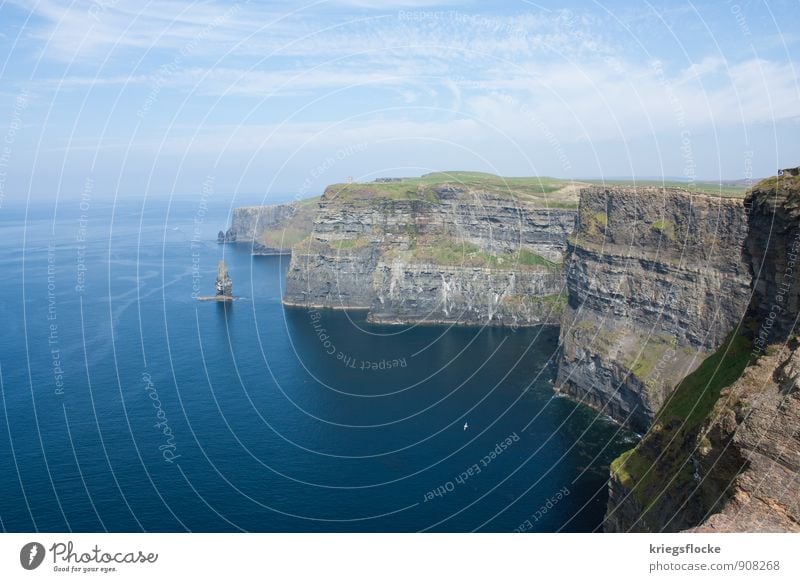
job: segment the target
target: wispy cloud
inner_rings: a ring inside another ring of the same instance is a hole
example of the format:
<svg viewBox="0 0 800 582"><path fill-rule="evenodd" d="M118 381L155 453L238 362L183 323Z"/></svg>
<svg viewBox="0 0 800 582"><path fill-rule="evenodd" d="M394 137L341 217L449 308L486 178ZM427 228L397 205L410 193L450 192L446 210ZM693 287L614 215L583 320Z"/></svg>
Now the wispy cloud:
<svg viewBox="0 0 800 582"><path fill-rule="evenodd" d="M34 4L13 0L19 13L34 12L15 55L19 63L38 62L35 74L21 68L6 86L22 83L37 95L34 101L53 105L62 119L79 120L62 136L50 117L52 151L80 142L81 151L130 149L136 155L159 151L178 156L214 156L216 151L244 159L266 151L273 161L294 151L309 164L342 143L370 143L376 153L386 144L407 142L489 156L510 148L520 152L545 151L558 144L585 144L602 140L624 147L628 140L644 137L658 141L687 129L712 135L720 128L749 128L798 119L800 96L792 50L797 38L756 29L757 21L749 20L754 39L763 38L765 54L694 33L685 45L676 40L674 23L687 21L702 30L695 9L674 10L668 5L613 12L597 6L586 10L543 10L530 3L397 0L382 3L353 0L298 3L281 0L267 3L179 0L145 3L130 0L40 0ZM435 166L435 154L397 146L391 155L413 161L414 155ZM83 104L114 102L113 119L105 120L106 110ZM116 133L113 142L98 133L108 120Z"/></svg>

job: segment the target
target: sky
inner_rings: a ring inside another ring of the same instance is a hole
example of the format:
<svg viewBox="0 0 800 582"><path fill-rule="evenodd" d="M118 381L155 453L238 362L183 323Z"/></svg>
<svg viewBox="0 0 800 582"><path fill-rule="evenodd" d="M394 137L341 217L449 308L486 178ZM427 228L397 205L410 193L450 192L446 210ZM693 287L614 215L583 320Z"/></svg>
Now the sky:
<svg viewBox="0 0 800 582"><path fill-rule="evenodd" d="M391 0L264 1L120 0L7 0L0 5L0 201L52 198L191 195L207 190L254 194L265 199L315 195L330 183L449 170L485 171L508 176L551 176L563 178L676 177L689 180L754 179L774 174L777 168L800 165L800 85L796 63L800 46L799 1L535 2L524 0L465 1Z"/></svg>

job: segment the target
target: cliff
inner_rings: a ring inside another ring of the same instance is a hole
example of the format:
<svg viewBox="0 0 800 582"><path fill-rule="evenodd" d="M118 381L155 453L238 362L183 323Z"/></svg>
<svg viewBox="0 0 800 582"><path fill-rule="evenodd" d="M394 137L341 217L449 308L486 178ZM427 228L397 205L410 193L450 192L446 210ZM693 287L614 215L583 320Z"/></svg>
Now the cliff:
<svg viewBox="0 0 800 582"><path fill-rule="evenodd" d="M800 531L800 349L797 339L797 319L800 314L800 280L798 272L800 253L800 178L788 174L760 182L744 200L748 216L748 233L742 249L752 276L752 297L744 323L731 334L727 342L684 379L660 411L654 424L638 445L613 462L609 490L610 496L605 525L607 531Z"/></svg>
<svg viewBox="0 0 800 582"><path fill-rule="evenodd" d="M536 180L506 179L484 174L448 174L431 175L389 183L331 185L322 196L311 236L294 246L283 303L294 306L369 310L370 321L388 323L453 323L473 325L529 325L558 322L564 306L562 261L575 217L574 191L562 183L544 185Z"/></svg>
<svg viewBox="0 0 800 582"><path fill-rule="evenodd" d="M285 204L236 208L233 212L230 228L225 232L219 232L218 243L233 243L250 245L253 253L262 255L289 254L292 246L307 236L311 230L316 213L318 199L309 199Z"/></svg>
<svg viewBox="0 0 800 582"><path fill-rule="evenodd" d="M557 389L639 431L645 431L675 386L721 343L742 318L749 299L750 272L741 254L747 225L742 200L708 196L679 189L614 187L592 187L581 190L577 228L569 240L567 271L568 304L562 321Z"/></svg>

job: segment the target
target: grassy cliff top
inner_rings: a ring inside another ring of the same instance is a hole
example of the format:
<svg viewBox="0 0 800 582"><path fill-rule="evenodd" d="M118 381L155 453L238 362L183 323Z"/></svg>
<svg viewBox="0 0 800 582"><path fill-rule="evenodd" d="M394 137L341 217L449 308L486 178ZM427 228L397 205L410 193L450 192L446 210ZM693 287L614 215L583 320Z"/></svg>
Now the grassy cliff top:
<svg viewBox="0 0 800 582"><path fill-rule="evenodd" d="M788 193L795 194L800 192L800 176L795 176L787 174L781 176L773 176L760 181L754 186L752 190L771 194L780 193Z"/></svg>
<svg viewBox="0 0 800 582"><path fill-rule="evenodd" d="M457 195L485 192L541 207L562 208L577 208L579 187L586 184L546 177L503 177L488 173L456 171L431 173L418 177L410 177L378 182L335 184L328 186L323 197L329 200L335 199L351 202L365 202L378 199L393 200L422 200L433 202L438 200L437 192L449 189Z"/></svg>
<svg viewBox="0 0 800 582"><path fill-rule="evenodd" d="M280 228L269 228L264 230L259 237L260 243L272 248L289 249L302 240L313 230L313 225L318 213L318 204L321 197L314 197L294 202L294 212L291 217L284 221Z"/></svg>
<svg viewBox="0 0 800 582"><path fill-rule="evenodd" d="M718 197L743 198L748 191L748 184L743 181L723 181L719 182L705 181L688 182L675 180L610 180L588 179L587 182L595 186L611 187L618 186L641 189L652 188L663 188L690 191Z"/></svg>

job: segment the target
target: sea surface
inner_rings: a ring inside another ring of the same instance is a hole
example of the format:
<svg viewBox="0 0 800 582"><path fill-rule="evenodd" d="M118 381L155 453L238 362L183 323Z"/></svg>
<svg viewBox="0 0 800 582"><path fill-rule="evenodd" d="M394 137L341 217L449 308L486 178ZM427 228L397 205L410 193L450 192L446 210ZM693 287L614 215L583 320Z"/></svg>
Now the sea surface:
<svg viewBox="0 0 800 582"><path fill-rule="evenodd" d="M555 328L508 329L369 325L361 314L284 309L280 299L289 257L253 257L244 245L216 245L216 232L227 224L230 204L203 200L132 200L101 202L88 199L6 204L0 211L0 393L0 527L5 531L187 531L342 532L595 531L600 526L607 498L606 485L609 461L634 444L634 436L592 411L552 393L552 365L559 333ZM231 304L196 301L196 294L212 294L218 260L225 258L239 300Z"/></svg>

